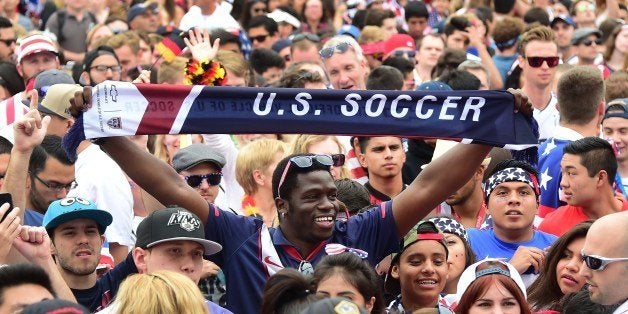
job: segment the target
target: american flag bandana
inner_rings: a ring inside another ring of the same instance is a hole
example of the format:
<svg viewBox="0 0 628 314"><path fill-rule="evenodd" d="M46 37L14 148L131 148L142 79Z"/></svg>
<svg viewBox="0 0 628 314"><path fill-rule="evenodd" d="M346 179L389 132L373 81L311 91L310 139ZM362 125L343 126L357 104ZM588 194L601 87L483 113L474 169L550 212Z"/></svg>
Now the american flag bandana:
<svg viewBox="0 0 628 314"><path fill-rule="evenodd" d="M77 145L81 140L104 137L155 134L246 134L255 133L369 135L455 139L465 143L479 143L509 149L522 149L538 145L534 119L514 112L512 95L505 91L392 91L315 90L272 88L218 87L153 84L136 84L108 81L96 86L93 90L92 108L80 116L64 140L64 146L70 155L75 155Z"/></svg>
<svg viewBox="0 0 628 314"><path fill-rule="evenodd" d="M536 176L521 168L515 167L510 167L498 171L485 181L484 186L485 195L487 198L496 187L500 184L506 182L510 182L515 181L527 183L533 190L537 197L540 195L540 191L537 177Z"/></svg>

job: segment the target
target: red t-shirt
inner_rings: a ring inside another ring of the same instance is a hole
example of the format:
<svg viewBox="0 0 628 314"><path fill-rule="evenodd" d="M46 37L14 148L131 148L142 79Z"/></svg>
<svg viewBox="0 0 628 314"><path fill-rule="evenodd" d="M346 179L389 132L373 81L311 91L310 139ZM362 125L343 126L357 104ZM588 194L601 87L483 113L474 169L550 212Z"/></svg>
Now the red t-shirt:
<svg viewBox="0 0 628 314"><path fill-rule="evenodd" d="M552 212L547 214L539 226L538 230L555 235L560 237L578 223L591 219L591 218L586 215L581 207L569 205L565 205ZM622 211L628 210L628 202L622 200Z"/></svg>

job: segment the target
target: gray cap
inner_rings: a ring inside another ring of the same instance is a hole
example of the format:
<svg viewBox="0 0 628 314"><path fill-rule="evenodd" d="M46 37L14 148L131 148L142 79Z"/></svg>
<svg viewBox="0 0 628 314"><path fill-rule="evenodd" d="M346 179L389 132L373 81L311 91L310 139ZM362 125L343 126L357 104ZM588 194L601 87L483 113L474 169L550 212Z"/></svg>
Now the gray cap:
<svg viewBox="0 0 628 314"><path fill-rule="evenodd" d="M596 35L598 39L602 37L602 34L598 29L587 27L583 28L579 28L575 30L572 36L571 43L573 45L577 45L587 37L592 34Z"/></svg>
<svg viewBox="0 0 628 314"><path fill-rule="evenodd" d="M224 156L214 149L204 144L193 144L181 149L174 155L172 163L174 168L178 172L185 170L204 162L210 162L216 164L219 168L223 168L226 162Z"/></svg>
<svg viewBox="0 0 628 314"><path fill-rule="evenodd" d="M55 69L50 69L52 70L47 70L40 73L36 76L34 84L34 88L38 90L43 87L50 86L57 84L75 84L75 83L71 76L64 71Z"/></svg>

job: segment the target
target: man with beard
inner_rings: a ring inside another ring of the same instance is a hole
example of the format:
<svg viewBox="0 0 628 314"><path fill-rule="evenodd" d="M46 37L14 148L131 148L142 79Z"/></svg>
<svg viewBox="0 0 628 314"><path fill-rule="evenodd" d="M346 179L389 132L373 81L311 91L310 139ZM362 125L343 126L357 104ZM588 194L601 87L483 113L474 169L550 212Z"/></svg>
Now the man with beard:
<svg viewBox="0 0 628 314"><path fill-rule="evenodd" d="M28 168L28 178L26 185L28 192L28 196L26 202L24 217L24 225L37 226L41 226L44 215L50 204L54 201L65 197L70 189L74 187L75 183L74 179L75 175L74 163L69 160L67 155L61 146L61 138L54 135L47 135L39 146L34 148L30 157Z"/></svg>

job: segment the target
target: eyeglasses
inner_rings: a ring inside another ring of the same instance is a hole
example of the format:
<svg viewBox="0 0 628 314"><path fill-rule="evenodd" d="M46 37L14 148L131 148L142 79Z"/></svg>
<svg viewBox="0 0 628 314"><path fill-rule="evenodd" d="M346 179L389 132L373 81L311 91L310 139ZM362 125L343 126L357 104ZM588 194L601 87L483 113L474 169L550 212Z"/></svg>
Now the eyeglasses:
<svg viewBox="0 0 628 314"><path fill-rule="evenodd" d="M330 155L332 159L334 168L335 167L340 167L344 165L345 163L345 155L340 153L341 154L334 154Z"/></svg>
<svg viewBox="0 0 628 314"><path fill-rule="evenodd" d="M222 173L208 173L210 174L200 175L196 175L184 176L184 178L187 183L190 187L197 188L201 186L203 180L207 180L205 181L211 186L215 186L219 185L222 177Z"/></svg>
<svg viewBox="0 0 628 314"><path fill-rule="evenodd" d="M329 58L337 51L341 54L343 54L351 47L349 43L343 42L342 42L337 45L332 47L325 48L319 51L319 55L324 59L328 59Z"/></svg>
<svg viewBox="0 0 628 314"><path fill-rule="evenodd" d="M552 68L557 66L559 63L559 57L555 56L556 57L526 57L526 58L530 67L536 68L541 67L544 62L547 62L548 67Z"/></svg>
<svg viewBox="0 0 628 314"><path fill-rule="evenodd" d="M593 40L588 39L584 40L580 43L588 47L592 45L594 43L599 46L600 45L602 44L602 40L600 39Z"/></svg>
<svg viewBox="0 0 628 314"><path fill-rule="evenodd" d="M270 35L268 34L264 35L261 35L253 37L250 37L252 43L256 41L261 43L265 41Z"/></svg>
<svg viewBox="0 0 628 314"><path fill-rule="evenodd" d="M304 156L297 156L290 158L283 172L278 184L277 189L277 193L279 198L281 198L280 191L291 165L293 164L300 168L308 168L312 166L315 161L322 165L326 166L330 166L334 165L334 161L332 157L328 155L306 155ZM344 159L343 162L344 165Z"/></svg>
<svg viewBox="0 0 628 314"><path fill-rule="evenodd" d="M295 43L306 39L313 42L320 42L320 37L314 34L310 33L300 33L302 34L295 35L292 39L292 43Z"/></svg>
<svg viewBox="0 0 628 314"><path fill-rule="evenodd" d="M121 66L117 65L112 66L100 65L96 65L98 66L94 66L90 67L90 70L95 70L100 73L103 74L104 74L109 70L110 70L114 73L120 73L122 69Z"/></svg>
<svg viewBox="0 0 628 314"><path fill-rule="evenodd" d="M16 43L17 39L16 38L13 38L9 39L0 39L0 42L4 43L7 46L11 46L11 45Z"/></svg>
<svg viewBox="0 0 628 314"><path fill-rule="evenodd" d="M32 174L34 178L35 178L42 184L49 189L50 189L56 192L60 192L63 190L69 191L77 187L77 183L74 180L68 184L62 185L64 184L53 183L47 182L43 180L35 174Z"/></svg>
<svg viewBox="0 0 628 314"><path fill-rule="evenodd" d="M408 59L413 59L416 55L416 51L404 50L397 50L392 53L392 56L397 57L405 57Z"/></svg>
<svg viewBox="0 0 628 314"><path fill-rule="evenodd" d="M581 255L585 263L589 269L596 271L602 271L610 264L616 262L624 261L628 261L628 258L609 258L593 255L587 255L581 250Z"/></svg>

